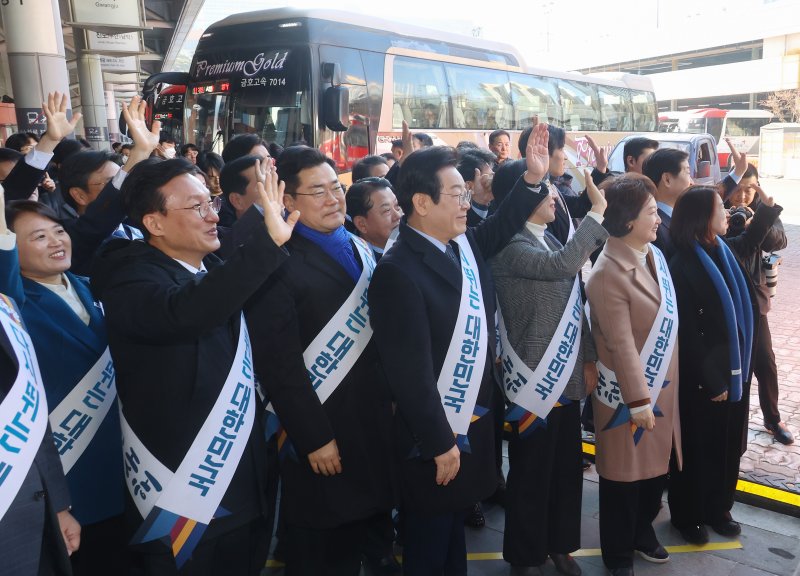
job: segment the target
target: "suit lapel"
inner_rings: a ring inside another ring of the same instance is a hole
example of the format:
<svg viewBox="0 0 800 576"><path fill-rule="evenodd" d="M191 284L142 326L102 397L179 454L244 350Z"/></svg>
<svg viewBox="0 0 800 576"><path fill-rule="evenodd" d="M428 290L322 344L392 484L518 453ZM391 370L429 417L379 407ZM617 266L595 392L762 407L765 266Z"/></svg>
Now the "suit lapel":
<svg viewBox="0 0 800 576"><path fill-rule="evenodd" d="M302 257L305 263L334 280L338 283L352 290L355 283L354 281L343 267L313 242L295 233L291 240L291 244L289 248L290 253L295 254ZM361 264L357 249L353 245L353 250L356 256L356 261Z"/></svg>
<svg viewBox="0 0 800 576"><path fill-rule="evenodd" d="M461 272L453 264L449 257L437 247L406 224L402 223L400 231L401 236L413 251L421 255L423 262L437 274L454 287L460 294L462 286L462 281Z"/></svg>
<svg viewBox="0 0 800 576"><path fill-rule="evenodd" d="M608 257L613 260L631 276L633 284L657 303L661 303L661 296L658 284L649 269L643 270L639 263L636 255L633 250L620 239L611 237L606 244ZM649 253L647 258L649 263L652 261L653 256Z"/></svg>

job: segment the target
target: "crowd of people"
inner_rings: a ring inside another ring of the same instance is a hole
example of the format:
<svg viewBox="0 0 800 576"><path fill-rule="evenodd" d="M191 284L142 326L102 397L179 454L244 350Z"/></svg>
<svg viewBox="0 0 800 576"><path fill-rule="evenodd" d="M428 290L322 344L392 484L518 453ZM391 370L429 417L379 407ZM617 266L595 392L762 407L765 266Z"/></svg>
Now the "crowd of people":
<svg viewBox="0 0 800 576"><path fill-rule="evenodd" d="M160 135L158 121L147 127L144 103L137 96L122 110L133 144L98 152L69 137L80 116L66 117L67 97L55 92L44 106L47 132L8 139L18 150L0 150L0 550L0 575L259 575L274 538L287 575L356 576L365 562L374 574L466 576L465 525L483 526L481 503L490 500L505 507L503 554L513 576L539 576L549 558L559 573L578 576L583 482L582 427L595 433L602 559L612 576L632 575L634 553L655 564L670 560L652 528L666 488L672 525L688 543L705 544L710 529L728 538L742 530L730 513L746 438L752 375L756 373L765 425L782 444L794 441L777 411L778 382L767 317L771 296L761 256L787 246L778 207L759 185L757 170L735 151L735 168L719 186L693 186L687 155L642 137L625 144L625 174L609 173L605 153L587 136L597 162L578 194L566 176L565 130L541 122L522 131L515 160L508 131L497 130L484 148L472 142L435 147L430 136L405 129L390 153L358 160L346 190L330 157L302 143L282 148L250 133L232 138L220 156ZM504 423L510 423L507 478L503 471Z"/></svg>

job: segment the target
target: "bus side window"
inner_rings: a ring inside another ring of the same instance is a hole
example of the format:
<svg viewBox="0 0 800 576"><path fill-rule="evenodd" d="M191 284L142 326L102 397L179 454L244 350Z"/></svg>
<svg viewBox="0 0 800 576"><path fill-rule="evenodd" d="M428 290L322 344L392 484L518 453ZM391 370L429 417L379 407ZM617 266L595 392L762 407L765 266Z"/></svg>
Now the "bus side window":
<svg viewBox="0 0 800 576"><path fill-rule="evenodd" d="M523 129L532 124L534 120L551 123L556 126L563 126L562 111L557 86L554 80L533 75L510 73L511 93L514 106L514 128Z"/></svg>
<svg viewBox="0 0 800 576"><path fill-rule="evenodd" d="M401 123L404 119L411 129L449 128L449 116L447 112L448 91L443 67L441 63L403 57L395 57L393 75L394 80L393 97L393 128L401 128Z"/></svg>
<svg viewBox="0 0 800 576"><path fill-rule="evenodd" d="M513 128L514 116L508 74L502 71L448 64L446 68L451 101L454 109L454 118L467 129L492 130L500 128Z"/></svg>

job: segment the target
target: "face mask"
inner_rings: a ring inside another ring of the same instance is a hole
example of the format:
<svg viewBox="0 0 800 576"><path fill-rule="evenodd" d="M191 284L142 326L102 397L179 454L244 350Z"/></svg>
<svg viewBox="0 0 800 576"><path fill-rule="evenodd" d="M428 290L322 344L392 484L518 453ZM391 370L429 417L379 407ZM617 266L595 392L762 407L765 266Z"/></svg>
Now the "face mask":
<svg viewBox="0 0 800 576"><path fill-rule="evenodd" d="M168 159L172 159L176 157L176 152L175 148L165 148L163 152L164 156Z"/></svg>
<svg viewBox="0 0 800 576"><path fill-rule="evenodd" d="M123 165L127 163L128 159L128 156L122 156L121 160Z"/></svg>

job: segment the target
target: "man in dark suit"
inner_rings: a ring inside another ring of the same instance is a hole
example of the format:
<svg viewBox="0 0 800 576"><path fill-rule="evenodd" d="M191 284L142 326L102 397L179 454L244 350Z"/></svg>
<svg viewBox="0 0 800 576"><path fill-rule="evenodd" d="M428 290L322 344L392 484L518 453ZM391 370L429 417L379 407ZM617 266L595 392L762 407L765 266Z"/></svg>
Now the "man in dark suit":
<svg viewBox="0 0 800 576"><path fill-rule="evenodd" d="M78 549L80 542L80 526L70 513L70 498L59 455L52 440L52 432L48 423L33 461L15 497L6 510L0 509L0 574L10 576L34 576L68 575L72 572L67 555ZM20 361L11 344L10 336L0 324L0 405L11 390L20 369ZM0 482L0 491L11 489ZM4 476L4 480L10 480L10 476Z"/></svg>
<svg viewBox="0 0 800 576"><path fill-rule="evenodd" d="M528 170L493 216L476 228L468 229L465 222L470 199L456 165L455 151L448 148L433 148L412 153L404 162L397 197L407 217L400 226L399 240L379 262L369 290L371 319L383 367L396 403L394 430L394 455L399 477L404 520L404 573L418 575L465 575L467 570L463 522L469 509L497 489L492 408L496 385L494 363L496 358L494 328L495 300L490 271L485 261L501 250L519 229L545 193L540 185L547 168L547 125L537 126L527 158ZM458 354L468 354L482 370L468 368L462 376L469 391L470 403L449 399L450 368L439 383L442 368L454 360L459 363ZM457 319L471 316L475 343L461 345L464 322ZM480 293L482 314L465 312ZM475 326L484 327L486 339L481 346L482 336ZM457 323L459 336L452 345Z"/></svg>
<svg viewBox="0 0 800 576"><path fill-rule="evenodd" d="M681 150L670 148L660 148L648 156L642 165L643 173L655 183L657 189L656 198L658 209L658 214L661 220L657 232L655 244L664 254L668 262L674 254L675 250L670 233L673 207L682 193L693 184L687 153Z"/></svg>
<svg viewBox="0 0 800 576"><path fill-rule="evenodd" d="M494 160L493 155L489 152L478 148L461 153L456 167L463 179L468 190L473 192L470 209L467 214L467 227L473 227L479 225L494 211L492 191L492 182L494 174L493 168Z"/></svg>
<svg viewBox="0 0 800 576"><path fill-rule="evenodd" d="M282 197L275 174L268 170L266 184L258 183L264 220L224 264L211 253L218 249L216 207L193 165L183 158L163 161L151 159L139 164L124 184L123 195L130 220L145 233L145 241L112 240L102 247L94 263L92 289L105 306L109 343L116 370L116 382L123 415L123 435L129 494L125 509L132 529L166 511L178 520L174 528L196 544L187 562L180 545L184 540L173 535L172 548L161 541L155 524L142 526L131 551L138 570L147 575L259 574L265 563L269 543L264 518L265 442L257 396L253 390L249 340L241 321L243 304L288 256L281 247L289 237L298 214L282 220ZM177 508L182 500L213 494L219 498L205 520ZM161 474L162 483L146 482L138 476L142 472ZM207 471L190 481L181 469ZM208 433L214 441L198 447L195 439ZM239 433L238 417L249 434ZM224 408L237 401L238 410ZM196 525L208 527L196 535ZM162 499L177 492L181 498ZM228 397L231 383L237 392ZM186 480L173 487L172 479ZM239 456L226 461L231 452ZM228 477L225 484L216 476Z"/></svg>
<svg viewBox="0 0 800 576"><path fill-rule="evenodd" d="M277 163L278 174L287 187L284 199L288 211L300 210L300 219L287 246L292 256L247 305L246 314L251 329L255 369L286 432L293 454L286 445L281 463L282 489L282 515L288 539L286 575L359 574L362 545L370 517L392 509L389 444L392 409L388 390L381 381L376 350L371 342L365 294L374 263L369 245L345 231L345 196L330 159L316 149L298 145L285 149ZM320 333L328 334L318 347Z"/></svg>

